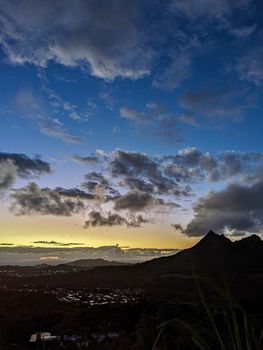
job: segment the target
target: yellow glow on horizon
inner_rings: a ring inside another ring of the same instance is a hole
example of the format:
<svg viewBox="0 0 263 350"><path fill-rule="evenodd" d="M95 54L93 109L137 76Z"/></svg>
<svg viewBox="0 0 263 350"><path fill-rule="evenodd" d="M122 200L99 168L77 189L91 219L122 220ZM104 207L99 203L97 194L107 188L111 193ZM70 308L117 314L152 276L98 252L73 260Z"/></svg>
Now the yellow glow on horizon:
<svg viewBox="0 0 263 350"><path fill-rule="evenodd" d="M128 228L124 226L104 227L94 227L87 229L82 228L85 220L82 216L66 217L42 216L27 216L19 217L6 213L1 215L0 226L0 243L12 243L16 245L27 245L42 246L32 242L37 241L55 241L65 243L84 243L79 247L84 246L95 247L118 244L121 246L128 246L132 248L173 248L184 249L193 246L198 240L198 238L189 238L175 231L168 223L156 224L148 224L140 228Z"/></svg>

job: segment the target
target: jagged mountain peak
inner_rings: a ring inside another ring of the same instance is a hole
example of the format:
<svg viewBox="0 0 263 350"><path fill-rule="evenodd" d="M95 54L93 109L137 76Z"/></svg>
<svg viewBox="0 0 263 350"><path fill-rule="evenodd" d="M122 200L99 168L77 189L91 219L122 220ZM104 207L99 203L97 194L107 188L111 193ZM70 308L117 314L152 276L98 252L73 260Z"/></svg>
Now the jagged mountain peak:
<svg viewBox="0 0 263 350"><path fill-rule="evenodd" d="M211 230L199 241L199 242L196 246L201 247L199 246L216 245L224 245L228 244L228 245L232 243L229 239L222 234L218 234Z"/></svg>

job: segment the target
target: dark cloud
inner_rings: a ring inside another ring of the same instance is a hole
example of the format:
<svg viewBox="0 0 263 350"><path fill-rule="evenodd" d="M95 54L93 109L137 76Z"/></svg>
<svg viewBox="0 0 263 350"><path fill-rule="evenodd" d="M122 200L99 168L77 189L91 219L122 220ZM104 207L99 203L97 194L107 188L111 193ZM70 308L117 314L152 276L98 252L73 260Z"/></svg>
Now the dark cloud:
<svg viewBox="0 0 263 350"><path fill-rule="evenodd" d="M177 224L173 224L171 225L175 230L181 232L179 233L184 233L184 229L182 225L178 223Z"/></svg>
<svg viewBox="0 0 263 350"><path fill-rule="evenodd" d="M0 152L0 161L12 161L12 163L16 166L18 175L23 178L29 178L46 174L50 174L51 172L50 164L36 157L35 158L31 158L24 154L10 153L8 153Z"/></svg>
<svg viewBox="0 0 263 350"><path fill-rule="evenodd" d="M154 199L152 195L148 193L135 190L133 190L123 195L116 200L115 205L115 210L123 210L136 211L140 211L148 207L154 203Z"/></svg>
<svg viewBox="0 0 263 350"><path fill-rule="evenodd" d="M113 188L110 184L107 178L101 173L94 171L89 173L84 176L85 181L80 185L84 188L85 188L91 192L93 197L95 198L99 198L106 201L111 200L115 198L120 196L120 195L117 189Z"/></svg>
<svg viewBox="0 0 263 350"><path fill-rule="evenodd" d="M167 200L169 201L167 201L161 198L156 198L154 202L155 206L160 207L160 208L163 207L167 209L167 208L170 209L180 208L181 206L177 203Z"/></svg>
<svg viewBox="0 0 263 350"><path fill-rule="evenodd" d="M158 164L145 154L137 152L133 152L118 150L116 150L113 155L114 155L114 159L110 164L113 176L125 175L129 175L130 171L136 174L144 174L150 177L158 177Z"/></svg>
<svg viewBox="0 0 263 350"><path fill-rule="evenodd" d="M99 160L97 156L88 156L84 157L79 155L74 155L70 158L73 160L79 163L89 165L95 164L99 162Z"/></svg>
<svg viewBox="0 0 263 350"><path fill-rule="evenodd" d="M112 213L110 212L106 213L102 213L97 211L93 211L89 213L89 218L85 223L85 228L101 226L110 226L108 227L115 226L125 225L128 227L135 227L133 228L140 227L142 223L147 223L147 220L145 219L140 215L136 217L129 219L123 217L116 213Z"/></svg>
<svg viewBox="0 0 263 350"><path fill-rule="evenodd" d="M170 177L175 179L179 182L194 182L203 180L207 174L209 174L214 171L217 167L217 163L215 159L208 153L203 153L197 149L193 147L188 147L179 151L176 155L168 157L169 161L165 168L165 174Z"/></svg>
<svg viewBox="0 0 263 350"><path fill-rule="evenodd" d="M0 191L3 190L5 190L11 187L15 181L17 176L17 168L13 161L9 159L5 160L1 160L0 163Z"/></svg>
<svg viewBox="0 0 263 350"><path fill-rule="evenodd" d="M111 0L89 1L77 0L72 3L57 0L53 1L29 0L17 2L3 0L1 4L0 22L1 26L1 43L10 61L15 64L32 63L38 66L44 67L52 60L69 67L80 66L88 67L92 75L105 79L113 79L119 76L126 78L137 79L149 73L151 64L152 54L150 47L145 53L145 44L146 36L138 30L139 23L138 19L140 2L136 1L128 2L120 0Z"/></svg>
<svg viewBox="0 0 263 350"><path fill-rule="evenodd" d="M123 178L123 183L128 186L129 186L132 191L137 184L138 190L144 190L144 192L149 192L155 194L182 196L186 195L189 190L188 188L179 186L171 177L167 177L163 172L162 165L162 159L156 160L142 153L136 152L132 152L117 150L113 153L114 159L110 163L111 176L115 177L119 177Z"/></svg>
<svg viewBox="0 0 263 350"><path fill-rule="evenodd" d="M77 199L77 198L84 199L94 199L94 195L91 194L81 190L77 188L72 188L68 189L60 187L56 187L54 191L58 193L60 195L66 197L74 198Z"/></svg>
<svg viewBox="0 0 263 350"><path fill-rule="evenodd" d="M80 0L75 0L74 4L60 0L51 1L33 0L12 1L2 0L0 18L0 43L10 62L16 64L30 63L40 67L45 67L52 61L68 67L80 67L94 76L107 80L112 80L118 77L135 80L150 74L154 69L153 85L159 88L174 89L181 85L188 78L192 71L193 51L200 39L202 47L209 36L205 27L206 23L216 22L215 31L227 30L239 38L245 38L255 32L255 24L238 23L238 27L231 23L235 18L239 19L240 10L244 12L246 18L251 13L248 9L249 5L255 3L250 0L241 0L237 2L230 0L171 0L164 2L160 1L134 0L128 2L124 0L92 0L88 1ZM49 128L45 125L42 132L54 136L66 139L70 142L80 142L74 136L66 133L63 129ZM143 114L127 110L122 113L124 117L138 122L144 119ZM100 96L109 108L113 108L114 102L107 92L101 92ZM73 107L66 104L63 108L69 111L72 119L78 120L80 115ZM198 22L193 32L192 21ZM194 35L194 40L189 34L189 26Z"/></svg>
<svg viewBox="0 0 263 350"><path fill-rule="evenodd" d="M32 159L24 154L10 153L0 152L0 190L5 190L11 187L15 183L17 176L25 179L37 177L41 175L50 174L51 170L49 163L46 162L36 157Z"/></svg>
<svg viewBox="0 0 263 350"><path fill-rule="evenodd" d="M222 232L226 229L233 230L236 234L246 232L262 232L263 226L263 183L262 181L255 184L248 186L237 184L228 185L225 189L217 192L211 192L207 195L201 198L194 207L194 218L186 227L185 233L190 236L201 236L211 228L217 232Z"/></svg>
<svg viewBox="0 0 263 350"><path fill-rule="evenodd" d="M84 245L84 243L72 242L67 243L54 241L53 240L51 241L47 241L42 240L38 241L33 241L34 244L52 245L61 246L75 246Z"/></svg>
<svg viewBox="0 0 263 350"><path fill-rule="evenodd" d="M99 199L102 204L111 201L114 206L114 210L126 210L130 212L140 211L148 209L157 211L158 207L160 212L165 208L168 210L174 210L179 207L178 203L174 202L174 198L182 199L193 194L192 188L190 186L204 181L215 182L219 182L233 180L246 181L249 175L251 181L257 181L256 177L260 176L260 165L262 161L262 154L255 152L247 152L225 151L213 156L208 153L204 153L193 147L187 147L172 155L155 157L151 157L143 153L117 150L105 159L104 169L105 173L96 172L94 171L85 175L85 180L82 185L92 195L94 199ZM252 180L251 174L254 170L254 179ZM258 169L259 175L256 175L255 169ZM117 220L117 216L112 218Z"/></svg>
<svg viewBox="0 0 263 350"><path fill-rule="evenodd" d="M134 190L145 192L149 192L150 193L154 191L154 187L153 184L149 183L147 183L142 179L134 177L133 178L132 175L124 178L122 183L121 184L128 187L129 189Z"/></svg>
<svg viewBox="0 0 263 350"><path fill-rule="evenodd" d="M89 213L89 218L85 223L85 228L87 228L91 226L95 227L98 226L113 226L127 224L127 220L119 215L114 213L102 214L101 212L95 211L93 211Z"/></svg>
<svg viewBox="0 0 263 350"><path fill-rule="evenodd" d="M262 180L263 156L260 152L247 152L225 151L215 155L203 152L193 147L187 147L172 155L152 156L138 152L125 151L118 149L100 159L100 165L103 172L93 171L86 174L81 185L83 189L58 187L54 189L42 188L33 183L23 188L13 190L10 197L13 203L11 208L16 215L29 215L33 214L50 215L64 215L68 216L76 213L85 212L89 215L85 227L123 225L137 227L147 222L143 217L137 216L133 213L145 211L163 214L172 212L182 208L182 201L188 200L192 201L193 191L191 187L206 181L214 182L237 181L242 184L249 180L252 185L258 183ZM9 167L16 171L13 161L9 160L7 168L9 169L3 179L8 182L13 181ZM205 222L209 224L214 217L212 213ZM119 215L120 210L125 211L125 216ZM216 225L207 228L219 229ZM194 210L196 214L199 210L195 206ZM108 205L113 207L110 213ZM216 217L220 221L220 212ZM199 219L199 215L196 215L195 221ZM195 232L189 228L187 232ZM234 222L234 215L232 215L232 222ZM242 223L246 220L242 219Z"/></svg>
<svg viewBox="0 0 263 350"><path fill-rule="evenodd" d="M215 182L227 180L236 177L244 177L244 179L262 163L262 154L259 152L248 152L226 151L220 153L214 157L208 153L204 153L193 147L188 147L179 151L176 155L167 157L167 164L165 168L165 174L170 177L174 178L178 181L189 182L193 182L207 180L211 182Z"/></svg>
<svg viewBox="0 0 263 350"><path fill-rule="evenodd" d="M224 151L219 154L219 160L218 158L219 163L221 166L221 176L222 178L227 177L236 176L235 175L244 173L245 172L249 173L252 169L251 170L251 166L253 167L258 163L263 160L263 155L259 152L244 152L246 153L231 151Z"/></svg>
<svg viewBox="0 0 263 350"><path fill-rule="evenodd" d="M247 105L245 91L239 88L233 88L215 89L214 87L208 86L195 91L185 91L179 98L179 103L182 108L187 112L185 113L201 118L199 117L205 116L207 121L208 120L212 121L216 119L231 117L231 120L239 120L243 117L246 106ZM243 103L241 105L239 100L242 99Z"/></svg>
<svg viewBox="0 0 263 350"><path fill-rule="evenodd" d="M68 216L83 211L85 208L84 203L78 197L74 198L70 198L69 196L63 196L56 191L46 188L42 188L38 187L35 183L31 183L26 187L14 190L11 195L12 203L11 210L17 215L29 215L36 214L47 215Z"/></svg>
<svg viewBox="0 0 263 350"><path fill-rule="evenodd" d="M103 174L95 171L93 171L85 175L84 179L88 181L92 181L105 185L109 185L109 183L108 181ZM85 186L85 183L83 183L83 186Z"/></svg>

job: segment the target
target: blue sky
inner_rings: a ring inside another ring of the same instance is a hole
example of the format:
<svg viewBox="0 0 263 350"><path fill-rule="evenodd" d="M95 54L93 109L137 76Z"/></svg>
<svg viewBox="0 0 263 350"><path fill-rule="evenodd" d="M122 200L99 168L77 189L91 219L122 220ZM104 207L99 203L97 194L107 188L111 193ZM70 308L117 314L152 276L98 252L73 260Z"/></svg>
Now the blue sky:
<svg viewBox="0 0 263 350"><path fill-rule="evenodd" d="M111 0L65 2L61 1L3 0L0 6L0 190L3 196L2 215L13 235L4 233L3 242L9 241L13 244L31 244L34 233L39 240L62 240L56 236L52 239L49 228L35 232L35 226L45 220L54 220L55 229L64 216L72 219L70 236L79 235L85 245L103 245L96 231L109 230L107 245L121 241L117 230L123 231L123 242L129 241L132 246L150 246L167 247L188 246L209 228L235 236L256 233L261 234L263 222L260 205L251 193L260 193L262 161L262 128L263 36L262 5L260 1L202 0L137 1ZM23 216L31 219L22 228L29 234L21 239L16 225ZM240 208L237 200L243 193L254 198L248 207ZM241 225L244 213L249 213L251 219ZM233 216L223 215L222 204ZM151 238L153 228L161 233ZM57 203L52 203L53 195L57 196ZM146 235L144 243L137 237ZM72 241L69 236L64 236L63 240ZM72 192L62 192L57 186ZM36 187L29 187L33 181ZM63 232L63 224L58 231ZM211 200L214 207L208 206Z"/></svg>

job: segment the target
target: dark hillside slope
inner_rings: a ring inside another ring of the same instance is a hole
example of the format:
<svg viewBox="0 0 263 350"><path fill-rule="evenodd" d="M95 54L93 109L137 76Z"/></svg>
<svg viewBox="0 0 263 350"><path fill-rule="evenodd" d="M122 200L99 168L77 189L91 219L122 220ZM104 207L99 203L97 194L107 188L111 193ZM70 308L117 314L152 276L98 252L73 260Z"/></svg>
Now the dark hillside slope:
<svg viewBox="0 0 263 350"><path fill-rule="evenodd" d="M137 266L138 270L143 270L151 275L170 273L184 274L188 274L194 271L197 272L213 274L221 273L242 273L249 272L254 273L259 272L263 272L263 242L258 236L254 235L239 241L233 242L223 235L218 235L211 231L193 247L189 249L186 249L173 256L163 258L155 259Z"/></svg>

